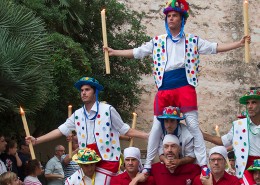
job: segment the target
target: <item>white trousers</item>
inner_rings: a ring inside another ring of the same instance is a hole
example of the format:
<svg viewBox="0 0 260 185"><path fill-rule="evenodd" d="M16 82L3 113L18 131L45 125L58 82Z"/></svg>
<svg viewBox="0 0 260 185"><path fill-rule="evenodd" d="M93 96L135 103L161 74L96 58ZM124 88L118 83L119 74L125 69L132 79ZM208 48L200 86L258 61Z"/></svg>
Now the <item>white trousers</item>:
<svg viewBox="0 0 260 185"><path fill-rule="evenodd" d="M186 121L187 127L190 132L194 138L194 151L197 161L200 166L206 165L207 164L206 153L206 148L202 133L201 132L199 127L198 116L198 111L194 110L196 111L191 111L184 114L186 117ZM161 136L163 133L160 121L158 120L156 116L154 116L153 124L148 141L147 154L146 162L145 163L144 168L151 168L151 165L152 161L155 157L158 152L159 145Z"/></svg>

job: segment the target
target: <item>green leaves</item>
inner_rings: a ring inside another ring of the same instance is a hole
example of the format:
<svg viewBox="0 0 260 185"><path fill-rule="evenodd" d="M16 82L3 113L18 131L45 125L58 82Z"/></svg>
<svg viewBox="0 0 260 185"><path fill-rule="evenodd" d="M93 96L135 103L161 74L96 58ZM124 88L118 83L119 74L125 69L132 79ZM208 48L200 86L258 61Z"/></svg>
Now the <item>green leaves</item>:
<svg viewBox="0 0 260 185"><path fill-rule="evenodd" d="M34 111L41 108L47 100L48 91L47 87L52 83L50 73L52 66L47 62L48 52L48 44L44 27L44 23L40 18L36 18L31 11L23 7L12 4L10 1L0 0L1 5L0 10L0 82L1 86L0 91L0 96L5 103L0 103L0 112L9 109L13 111L17 111L17 107L21 105L29 107L28 111ZM41 99L40 103L37 101Z"/></svg>

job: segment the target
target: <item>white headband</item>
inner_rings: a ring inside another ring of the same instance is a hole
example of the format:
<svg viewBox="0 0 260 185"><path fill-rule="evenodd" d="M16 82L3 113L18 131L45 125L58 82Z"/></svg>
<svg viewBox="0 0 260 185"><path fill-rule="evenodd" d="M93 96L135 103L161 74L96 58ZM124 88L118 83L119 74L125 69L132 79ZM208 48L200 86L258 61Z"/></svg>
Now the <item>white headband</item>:
<svg viewBox="0 0 260 185"><path fill-rule="evenodd" d="M163 140L163 145L167 143L174 143L180 146L180 144L179 140L176 136L171 134L167 134L167 136L166 134Z"/></svg>
<svg viewBox="0 0 260 185"><path fill-rule="evenodd" d="M217 146L212 148L211 148L209 152L209 157L213 154L215 153L218 154L222 155L226 160L227 156L227 151L225 147L223 146Z"/></svg>
<svg viewBox="0 0 260 185"><path fill-rule="evenodd" d="M127 147L129 148L125 148L124 151L124 160L127 158L131 157L137 159L139 162L139 171L142 171L143 167L141 161L141 153L139 149L140 148L132 147Z"/></svg>

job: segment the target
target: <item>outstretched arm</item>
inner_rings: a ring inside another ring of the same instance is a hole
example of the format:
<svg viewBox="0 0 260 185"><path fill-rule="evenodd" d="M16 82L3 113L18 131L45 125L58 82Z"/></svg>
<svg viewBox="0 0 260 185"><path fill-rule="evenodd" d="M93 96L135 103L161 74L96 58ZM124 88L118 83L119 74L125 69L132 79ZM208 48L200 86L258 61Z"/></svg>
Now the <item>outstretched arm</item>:
<svg viewBox="0 0 260 185"><path fill-rule="evenodd" d="M62 136L62 134L60 130L58 129L56 129L44 135L39 137L40 138L35 138L32 136L25 137L25 140L28 145L31 141L33 145L34 145L46 142L52 140L53 140Z"/></svg>
<svg viewBox="0 0 260 185"><path fill-rule="evenodd" d="M111 48L107 47L103 47L103 51L107 50L110 57L111 56L119 56L128 58L132 58L134 57L133 53L133 49L123 50L115 50Z"/></svg>
<svg viewBox="0 0 260 185"><path fill-rule="evenodd" d="M205 140L209 142L213 143L217 145L221 145L222 147L223 143L221 139L221 137L215 136L213 136L209 134L202 132L204 139Z"/></svg>
<svg viewBox="0 0 260 185"><path fill-rule="evenodd" d="M251 37L249 36L244 36L241 40L236 42L223 44L218 44L217 48L217 52L224 52L235 49L241 47L243 47L245 45L245 41L246 42L250 43L251 41Z"/></svg>

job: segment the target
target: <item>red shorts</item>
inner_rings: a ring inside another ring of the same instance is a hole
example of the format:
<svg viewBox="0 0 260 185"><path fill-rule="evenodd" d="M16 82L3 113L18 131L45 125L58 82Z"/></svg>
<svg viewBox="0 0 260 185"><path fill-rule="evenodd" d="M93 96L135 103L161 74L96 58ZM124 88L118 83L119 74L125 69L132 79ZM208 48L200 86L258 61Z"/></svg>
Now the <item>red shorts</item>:
<svg viewBox="0 0 260 185"><path fill-rule="evenodd" d="M163 109L168 106L172 106L179 107L182 113L191 112L189 111L197 110L197 97L195 87L194 87L190 85L187 85L179 88L168 90L164 90L158 91L155 97L154 102L154 115L158 116L161 115L162 115Z"/></svg>

